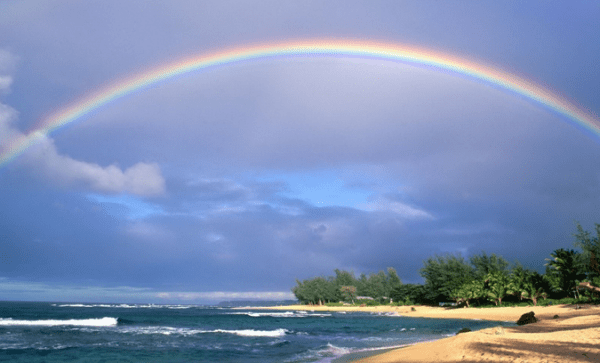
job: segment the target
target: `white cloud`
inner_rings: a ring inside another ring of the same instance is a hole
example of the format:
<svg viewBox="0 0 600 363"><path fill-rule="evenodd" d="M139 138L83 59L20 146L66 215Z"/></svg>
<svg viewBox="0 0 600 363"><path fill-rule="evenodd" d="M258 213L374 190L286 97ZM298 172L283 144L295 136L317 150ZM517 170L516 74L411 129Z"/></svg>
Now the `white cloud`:
<svg viewBox="0 0 600 363"><path fill-rule="evenodd" d="M36 168L38 172L43 171L46 176L61 184L68 185L80 185L98 191L112 193L127 193L139 195L159 195L165 193L165 181L157 164L140 162L124 170L115 165L103 167L97 164L80 161L59 153L52 139L44 135L36 145L30 148L23 156L29 164Z"/></svg>
<svg viewBox="0 0 600 363"><path fill-rule="evenodd" d="M139 195L162 195L165 191L165 181L157 164L140 162L124 170L115 165L103 167L95 163L80 161L59 153L52 139L43 135L38 138L37 144L29 148L21 157L22 161L21 165L25 165L35 171L36 175L43 175L60 184L69 186L76 185L102 192L115 193L127 193ZM0 151L4 151L7 145L14 140L25 136L12 125L17 116L17 112L9 106L0 103ZM0 87L2 78L0 76Z"/></svg>

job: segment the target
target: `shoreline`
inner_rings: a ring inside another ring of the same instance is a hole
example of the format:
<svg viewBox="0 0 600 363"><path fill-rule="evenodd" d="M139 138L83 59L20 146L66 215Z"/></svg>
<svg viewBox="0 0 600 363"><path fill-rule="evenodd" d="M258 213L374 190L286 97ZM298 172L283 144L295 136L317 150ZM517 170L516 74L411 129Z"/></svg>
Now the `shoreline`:
<svg viewBox="0 0 600 363"><path fill-rule="evenodd" d="M531 363L554 362L587 362L600 360L600 305L579 305L579 309L572 305L559 305L540 307L458 308L415 306L416 311L411 311L411 306L376 306L372 307L342 306L331 307L323 306L290 305L286 306L262 307L252 309L283 310L333 311L383 313L394 313L402 316L445 319L471 319L516 322L522 314L533 311L539 322L522 326L489 328L448 337L433 341L418 343L382 351L366 357L342 356L333 362L376 363L400 363L404 362L419 363L448 362L503 362L526 361Z"/></svg>

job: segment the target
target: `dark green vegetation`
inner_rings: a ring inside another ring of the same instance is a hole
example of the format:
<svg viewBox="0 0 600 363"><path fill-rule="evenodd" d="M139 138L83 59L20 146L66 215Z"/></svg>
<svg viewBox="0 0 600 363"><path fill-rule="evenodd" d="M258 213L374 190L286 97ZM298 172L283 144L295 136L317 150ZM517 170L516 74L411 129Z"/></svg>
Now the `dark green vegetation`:
<svg viewBox="0 0 600 363"><path fill-rule="evenodd" d="M437 305L441 302L454 301L457 305L474 306L514 306L562 304L592 302L598 303L600 293L600 269L598 260L600 256L600 224L595 224L596 236L586 231L577 222L574 245L582 251L559 249L551 252L546 264L546 269L544 274L525 268L517 262L511 264L502 257L494 254L488 255L484 252L479 255L472 256L468 261L459 256L449 255L431 257L424 261L424 265L419 272L425 280L424 284L403 284L393 268L370 275L361 274L357 279L353 272L335 269L335 276L319 277L302 281L296 280L297 285L292 290L298 300L306 304L326 304L331 305L354 304L375 305L384 304L407 305L422 304Z"/></svg>

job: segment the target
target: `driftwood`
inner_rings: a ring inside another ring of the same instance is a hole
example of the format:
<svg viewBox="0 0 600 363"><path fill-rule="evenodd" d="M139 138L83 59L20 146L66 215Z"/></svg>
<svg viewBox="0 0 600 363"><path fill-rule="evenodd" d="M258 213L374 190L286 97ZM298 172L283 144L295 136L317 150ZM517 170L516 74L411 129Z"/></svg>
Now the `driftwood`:
<svg viewBox="0 0 600 363"><path fill-rule="evenodd" d="M600 287L596 287L591 285L590 282L582 282L576 287L578 288L582 288L590 290L595 292L600 293Z"/></svg>

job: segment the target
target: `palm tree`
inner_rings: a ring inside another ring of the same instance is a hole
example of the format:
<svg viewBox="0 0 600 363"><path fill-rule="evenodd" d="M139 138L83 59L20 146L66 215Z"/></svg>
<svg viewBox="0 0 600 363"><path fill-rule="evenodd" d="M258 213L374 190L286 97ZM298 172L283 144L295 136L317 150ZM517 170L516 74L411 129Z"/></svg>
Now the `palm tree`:
<svg viewBox="0 0 600 363"><path fill-rule="evenodd" d="M545 299L547 296L542 287L538 287L534 286L534 284L530 282L526 282L523 287L523 289L521 292L521 297L524 298L532 300L532 301L535 307L537 304L537 300L541 297Z"/></svg>
<svg viewBox="0 0 600 363"><path fill-rule="evenodd" d="M478 299L484 296L485 291L484 289L484 285L483 281L479 280L475 280L462 286L460 290L459 289L459 294L464 302L466 303L467 307L471 307L469 303L471 300Z"/></svg>
<svg viewBox="0 0 600 363"><path fill-rule="evenodd" d="M510 282L508 276L503 272L498 271L487 274L485 282L488 289L487 294L489 299L494 302L497 306L501 305L503 299L509 291L509 284Z"/></svg>

